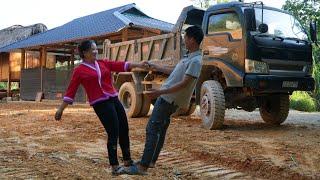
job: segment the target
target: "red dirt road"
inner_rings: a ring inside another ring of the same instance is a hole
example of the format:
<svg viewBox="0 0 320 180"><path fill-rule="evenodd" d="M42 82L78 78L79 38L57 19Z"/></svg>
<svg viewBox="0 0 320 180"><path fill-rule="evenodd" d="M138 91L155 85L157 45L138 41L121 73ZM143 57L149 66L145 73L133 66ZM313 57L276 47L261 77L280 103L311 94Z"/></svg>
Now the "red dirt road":
<svg viewBox="0 0 320 180"><path fill-rule="evenodd" d="M154 170L150 168L149 175L143 179L276 179L320 179L320 125L306 122L302 123L286 123L279 127L268 126L261 121L253 121L249 118L235 119L231 115L227 115L225 129L213 131L200 128L201 120L195 116L174 118L170 126L164 149ZM58 103L50 102L35 103L29 102L20 102L16 103L0 103L0 179L110 179L111 177L107 161L106 142L106 135L102 126L89 105L78 105L70 106L66 109L61 122L54 121L53 117ZM132 155L135 160L139 159L143 150L147 118L129 119ZM114 179L142 179L138 176L120 175ZM302 116L308 119L309 114ZM226 113L239 113L230 111Z"/></svg>

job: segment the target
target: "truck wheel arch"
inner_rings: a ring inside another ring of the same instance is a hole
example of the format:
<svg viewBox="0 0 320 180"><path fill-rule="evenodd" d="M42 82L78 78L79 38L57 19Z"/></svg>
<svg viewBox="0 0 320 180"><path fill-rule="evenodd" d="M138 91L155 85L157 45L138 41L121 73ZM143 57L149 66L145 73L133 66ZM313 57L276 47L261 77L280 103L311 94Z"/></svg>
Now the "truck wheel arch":
<svg viewBox="0 0 320 180"><path fill-rule="evenodd" d="M131 72L127 73L129 72L120 72L122 73L117 73L113 75L114 81L114 86L117 87L115 88L119 90L122 84L126 82L134 82L132 75L132 73Z"/></svg>
<svg viewBox="0 0 320 180"><path fill-rule="evenodd" d="M198 105L200 101L200 91L202 83L206 81L207 80L215 80L220 81L221 85L225 85L227 87L243 87L244 72L243 72L221 60L217 59L212 59L208 60L203 60L202 65L201 74L197 83L196 88L196 101ZM220 79L216 77L220 75L220 72L223 77L224 81L224 82Z"/></svg>

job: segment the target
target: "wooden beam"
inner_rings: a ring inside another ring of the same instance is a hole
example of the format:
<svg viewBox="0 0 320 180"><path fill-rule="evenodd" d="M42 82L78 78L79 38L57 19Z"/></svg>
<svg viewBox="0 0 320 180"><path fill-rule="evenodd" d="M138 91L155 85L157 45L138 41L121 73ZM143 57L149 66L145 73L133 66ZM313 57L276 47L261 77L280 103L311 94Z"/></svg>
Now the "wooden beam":
<svg viewBox="0 0 320 180"><path fill-rule="evenodd" d="M116 41L121 41L122 40L122 36L120 36L122 35L114 36L107 38L113 42Z"/></svg>
<svg viewBox="0 0 320 180"><path fill-rule="evenodd" d="M110 59L110 47L111 41L109 39L105 39L103 43L103 54L104 52L103 57L109 59Z"/></svg>
<svg viewBox="0 0 320 180"><path fill-rule="evenodd" d="M131 44L129 44L126 46L125 53L126 51L125 60L126 62L128 60L129 52L129 51Z"/></svg>
<svg viewBox="0 0 320 180"><path fill-rule="evenodd" d="M127 41L128 39L128 29L124 29L122 32L122 41Z"/></svg>
<svg viewBox="0 0 320 180"><path fill-rule="evenodd" d="M147 60L151 59L150 58L151 53L153 48L154 41L152 41L154 40L150 41L149 45L149 49L147 55Z"/></svg>
<svg viewBox="0 0 320 180"><path fill-rule="evenodd" d="M44 46L48 49L73 49L78 47L74 45L62 44L52 44L54 45L50 45Z"/></svg>
<svg viewBox="0 0 320 180"><path fill-rule="evenodd" d="M72 50L66 51L56 50L50 49L52 50L47 49L47 53L55 53L64 54L68 54L68 55L72 54Z"/></svg>
<svg viewBox="0 0 320 180"><path fill-rule="evenodd" d="M164 51L166 48L167 43L167 39L164 39L162 42L161 48L159 54L159 59L162 59L165 51Z"/></svg>
<svg viewBox="0 0 320 180"><path fill-rule="evenodd" d="M116 47L116 50L114 60L117 60L118 59L120 47ZM112 58L112 57L111 56L111 58Z"/></svg>
<svg viewBox="0 0 320 180"><path fill-rule="evenodd" d="M160 30L150 29L143 29L143 37L149 37L157 35L160 35L161 33L161 31Z"/></svg>
<svg viewBox="0 0 320 180"><path fill-rule="evenodd" d="M137 60L140 61L141 61L143 56L142 55L142 43L138 43L138 49L137 54L138 52L138 56Z"/></svg>
<svg viewBox="0 0 320 180"><path fill-rule="evenodd" d="M141 35L149 33L161 35L159 34L162 34L162 31L158 29L149 28L145 29L147 28L130 27L129 30L129 34L133 33L135 34L140 33Z"/></svg>

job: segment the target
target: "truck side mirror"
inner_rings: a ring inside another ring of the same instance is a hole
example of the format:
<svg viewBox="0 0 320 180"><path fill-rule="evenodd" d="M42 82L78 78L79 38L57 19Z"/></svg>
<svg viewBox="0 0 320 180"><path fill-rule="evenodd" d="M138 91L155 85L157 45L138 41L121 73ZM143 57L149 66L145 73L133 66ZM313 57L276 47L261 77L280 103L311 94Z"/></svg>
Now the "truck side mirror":
<svg viewBox="0 0 320 180"><path fill-rule="evenodd" d="M256 31L256 25L255 10L252 8L247 8L245 9L244 10L244 14L246 29L248 31Z"/></svg>
<svg viewBox="0 0 320 180"><path fill-rule="evenodd" d="M261 24L260 24L258 28L259 32L264 33L268 32L268 25L263 23Z"/></svg>
<svg viewBox="0 0 320 180"><path fill-rule="evenodd" d="M310 33L311 41L313 42L317 42L317 31L316 22L310 22Z"/></svg>

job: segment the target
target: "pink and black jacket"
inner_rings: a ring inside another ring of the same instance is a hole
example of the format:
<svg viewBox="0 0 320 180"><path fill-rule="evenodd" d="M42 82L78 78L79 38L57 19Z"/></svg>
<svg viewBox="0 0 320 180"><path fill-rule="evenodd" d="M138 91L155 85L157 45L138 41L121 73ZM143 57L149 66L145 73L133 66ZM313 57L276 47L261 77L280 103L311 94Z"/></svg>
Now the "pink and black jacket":
<svg viewBox="0 0 320 180"><path fill-rule="evenodd" d="M128 70L128 62L118 62L106 60L103 60L97 60L93 63L82 62L79 66L75 68L70 82L65 95L63 101L69 104L73 103L75 95L80 84L83 86L86 92L91 106L98 102L106 100L110 98L110 97L114 97L118 96L118 91L114 88L113 83L112 76L111 72L123 72Z"/></svg>

